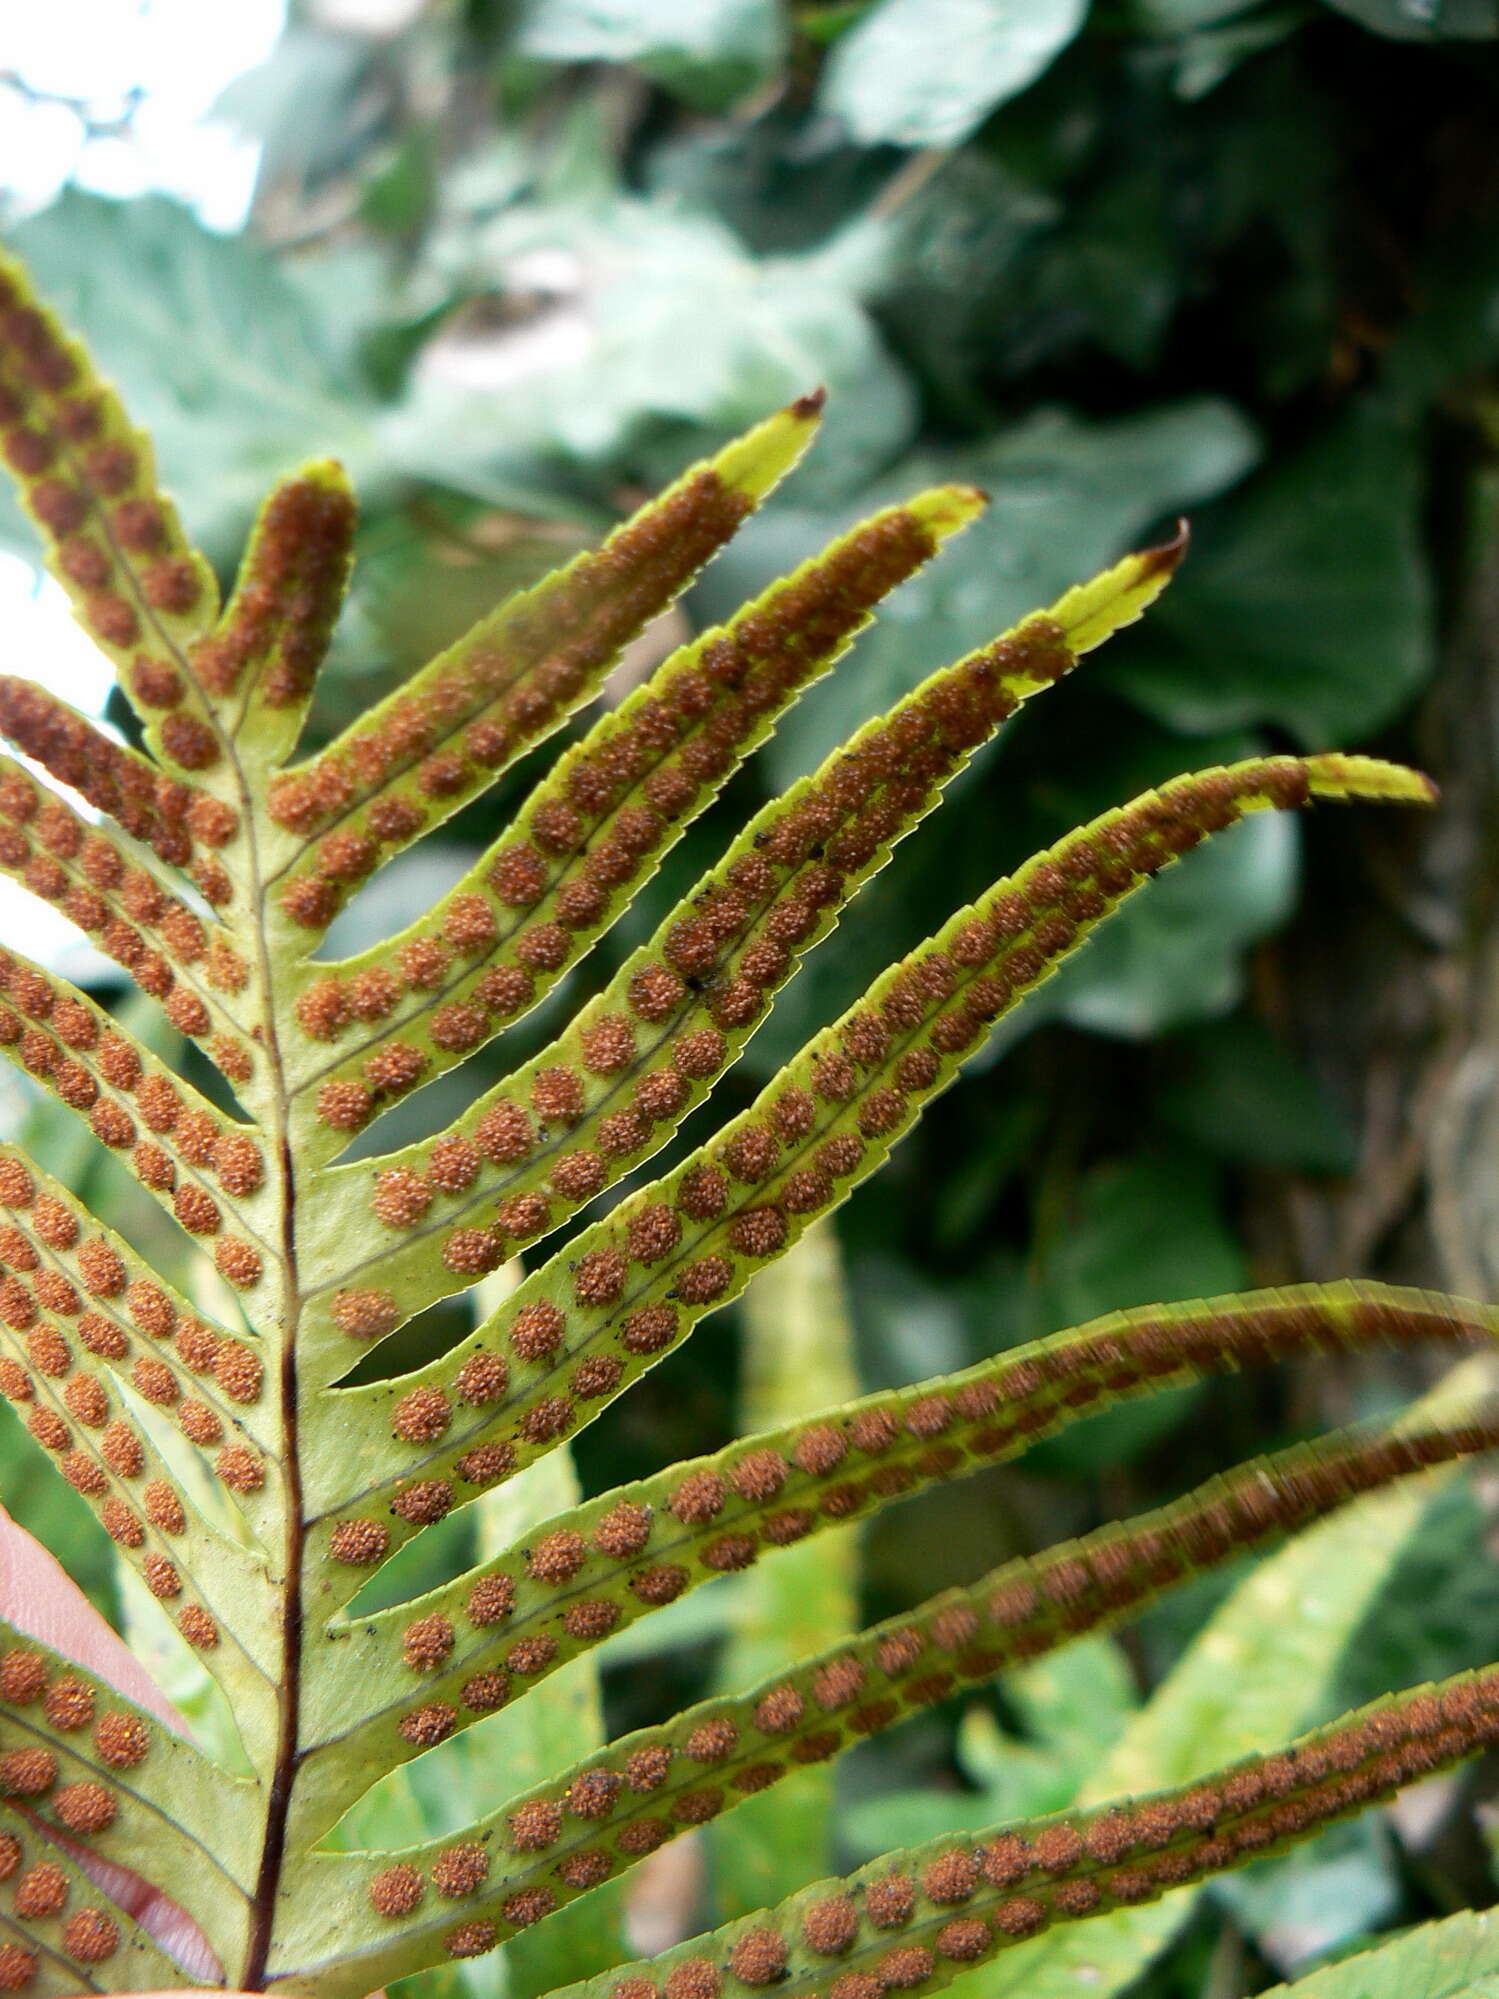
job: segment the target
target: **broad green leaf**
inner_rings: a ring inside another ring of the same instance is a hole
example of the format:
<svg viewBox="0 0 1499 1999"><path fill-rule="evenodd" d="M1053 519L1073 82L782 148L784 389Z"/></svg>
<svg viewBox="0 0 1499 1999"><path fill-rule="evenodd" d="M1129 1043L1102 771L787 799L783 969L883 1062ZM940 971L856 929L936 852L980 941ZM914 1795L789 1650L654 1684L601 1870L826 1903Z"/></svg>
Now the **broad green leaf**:
<svg viewBox="0 0 1499 1999"><path fill-rule="evenodd" d="M1082 27L1087 0L881 0L833 45L820 98L821 108L844 121L857 142L913 146L956 146L996 108L1035 80Z"/></svg>
<svg viewBox="0 0 1499 1999"><path fill-rule="evenodd" d="M1261 1999L1493 1999L1499 1992L1499 1919L1492 1911L1459 1913L1445 1920L1424 1924L1369 1950L1327 1966L1290 1985L1279 1985L1266 1991Z"/></svg>
<svg viewBox="0 0 1499 1999"><path fill-rule="evenodd" d="M1172 728L1194 733L1271 721L1304 743L1370 735L1400 711L1433 666L1432 584L1421 540L1422 476L1415 432L1407 422L1366 403L1296 452L1287 453L1201 526L1190 565L1145 641L1108 669L1111 681Z"/></svg>
<svg viewBox="0 0 1499 1999"><path fill-rule="evenodd" d="M1166 1120L1207 1152L1232 1160L1322 1174L1346 1174L1354 1169L1357 1143L1345 1113L1306 1067L1254 1017L1246 1015L1189 1030L1167 1045L1174 1074L1156 1101Z"/></svg>

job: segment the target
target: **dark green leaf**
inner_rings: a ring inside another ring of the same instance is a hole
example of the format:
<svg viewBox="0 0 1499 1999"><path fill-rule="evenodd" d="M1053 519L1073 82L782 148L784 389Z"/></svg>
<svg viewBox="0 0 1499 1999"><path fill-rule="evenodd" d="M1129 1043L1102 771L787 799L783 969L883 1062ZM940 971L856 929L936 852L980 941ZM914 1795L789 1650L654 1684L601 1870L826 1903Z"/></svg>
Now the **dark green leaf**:
<svg viewBox="0 0 1499 1999"><path fill-rule="evenodd" d="M1167 1121L1207 1151L1222 1157L1268 1166L1334 1174L1353 1171L1357 1143L1344 1113L1281 1043L1256 1019L1242 1017L1201 1026L1181 1035L1169 1045L1178 1070L1156 1101Z"/></svg>
<svg viewBox="0 0 1499 1999"><path fill-rule="evenodd" d="M1036 1332L1078 1322L1125 1305L1189 1298L1239 1288L1248 1276L1243 1253L1221 1217L1212 1173L1199 1158L1184 1152L1140 1157L1096 1169L1082 1181L1055 1236L1037 1243L1030 1323ZM1093 1476L1102 1466L1130 1460L1180 1423L1199 1391L1185 1388L1110 1410L1038 1448L1030 1460L1037 1469Z"/></svg>
<svg viewBox="0 0 1499 1999"><path fill-rule="evenodd" d="M1204 524L1191 558L1135 645L1105 668L1106 676L1169 726L1189 733L1273 721L1306 745L1365 738L1399 711L1432 667L1431 583L1420 540L1422 474L1415 433L1379 410L1364 405L1299 452L1285 456Z"/></svg>
<svg viewBox="0 0 1499 1999"><path fill-rule="evenodd" d="M1323 0L1328 5L1376 33L1399 41L1470 40L1491 39L1499 34L1499 9L1494 0Z"/></svg>

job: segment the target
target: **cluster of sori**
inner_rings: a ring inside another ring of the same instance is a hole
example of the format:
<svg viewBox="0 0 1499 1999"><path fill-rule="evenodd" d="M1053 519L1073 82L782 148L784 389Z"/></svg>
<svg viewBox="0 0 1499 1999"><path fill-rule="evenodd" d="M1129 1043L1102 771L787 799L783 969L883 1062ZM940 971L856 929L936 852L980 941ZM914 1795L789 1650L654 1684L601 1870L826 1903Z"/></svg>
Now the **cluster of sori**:
<svg viewBox="0 0 1499 1999"><path fill-rule="evenodd" d="M1388 1700L1268 1756L1259 1756L1177 1791L961 1840L936 1842L897 1865L878 1861L849 1880L805 1890L779 1910L748 1919L667 1956L655 1975L598 1982L608 1999L713 1999L742 1987L782 1986L794 1973L797 1991L840 1999L872 1999L933 1981L942 1966L969 1964L1064 1921L1141 1903L1252 1856L1260 1856L1465 1757L1499 1736L1499 1673L1492 1670ZM369 1883L370 1902L389 1921L419 1916L441 1927L451 1957L476 1956L556 1908L559 1898L546 1887L505 1885L495 1895L496 1852L484 1838L435 1847L420 1867L407 1860L382 1870ZM609 1818L622 1791L661 1785L665 1767L637 1748L624 1776L600 1771L576 1778L564 1805L534 1798L509 1813L506 1844L511 1854L563 1853L556 1876L578 1891L606 1879L618 1863L568 1839L568 1819L583 1823ZM684 1751L706 1765L733 1754L733 1727L701 1722ZM491 1893L494 1913L476 1917L452 1906ZM630 1859L652 1850L659 1840L639 1839L620 1848Z"/></svg>

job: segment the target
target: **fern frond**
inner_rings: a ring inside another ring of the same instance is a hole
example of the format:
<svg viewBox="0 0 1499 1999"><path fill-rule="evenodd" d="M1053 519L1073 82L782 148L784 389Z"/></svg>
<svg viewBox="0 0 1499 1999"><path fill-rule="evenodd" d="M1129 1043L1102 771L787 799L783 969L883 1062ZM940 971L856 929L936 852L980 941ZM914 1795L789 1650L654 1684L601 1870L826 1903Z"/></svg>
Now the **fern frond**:
<svg viewBox="0 0 1499 1999"><path fill-rule="evenodd" d="M312 1677L307 1704L309 1812L337 1813L370 1768L405 1760L519 1697L567 1661L701 1584L932 1486L1020 1455L1041 1440L1122 1400L1193 1381L1221 1368L1386 1344L1493 1343L1499 1312L1419 1292L1351 1285L1301 1288L1121 1313L1040 1340L959 1373L871 1396L625 1486L551 1520L518 1547L409 1603L334 1623L342 1646L333 1672ZM380 1514L362 1494L359 1509L314 1521L315 1544L327 1550L329 1602L347 1598L400 1534L444 1516L453 1487L429 1476L410 1479ZM492 1351L467 1362L467 1405L498 1381ZM398 1419L430 1423L439 1406L417 1389ZM1342 1473L1332 1458L1326 1484L1309 1487L1330 1505ZM505 1475L492 1457L467 1467L460 1477Z"/></svg>
<svg viewBox="0 0 1499 1999"><path fill-rule="evenodd" d="M579 1429L864 1180L989 1033L1155 873L1249 812L1331 799L1424 803L1424 779L1365 757L1263 757L1173 781L1071 834L954 916L798 1053L749 1108L526 1275L442 1358L382 1380L368 1347L557 1229L667 1141L733 1062L800 960L1014 710L1153 601L1186 540L1134 555L920 684L756 818L551 1044L427 1141L339 1165L337 1153L400 1096L455 1066L557 986L799 693L842 654L886 595L976 514L980 495L944 486L860 524L718 628L690 640L558 759L506 831L420 922L349 960L313 957L347 897L561 726L796 461L816 428L819 398L798 402L687 474L589 553L508 601L325 747L293 760L350 570L355 503L339 467L316 460L271 493L224 611L119 403L5 263L0 269L0 442L83 622L115 660L145 740L129 749L48 693L0 678L0 733L73 798L0 759L0 868L72 920L218 1069L199 1089L83 993L9 947L0 952L0 1049L39 1090L75 1112L170 1218L147 1257L14 1146L0 1148L0 1386L170 1620L241 1737L234 1773L38 1641L0 1627L0 1990L158 1990L200 1973L138 1927L115 1864L144 1868L210 1940L227 1986L357 1996L381 1980L486 1951L610 1879L677 1832L1011 1664L1118 1620L1179 1579L1499 1438L1492 1406L1454 1406L1256 1461L1148 1515L1025 1560L606 1748L590 1723L559 1772L531 1760L463 1832L388 1853L334 1851L398 1769L698 1584L988 1464L1115 1401L1251 1361L1455 1338L1491 1346L1499 1313L1483 1305L1352 1284L1121 1312L915 1387L862 1397L576 1504L564 1457L496 1502L493 1490ZM1151 1895L1300 1833L1487 1739L1497 1704L1491 1675L1399 1702L1181 1796L898 1858L589 1989L624 1999L693 1999L774 1983L856 1999L940 1978L1051 1922ZM403 1602L399 1550L455 1508L483 1498L480 1558L451 1584Z"/></svg>
<svg viewBox="0 0 1499 1999"><path fill-rule="evenodd" d="M192 878L211 904L224 898L207 892L216 885L202 851L222 847L238 829L234 812L207 792L164 774L149 759L111 737L53 693L14 675L0 675L0 735L99 811L112 817L131 837L151 847L163 862L181 867L200 856ZM51 812L64 805L54 794L19 789L6 762L6 817L24 827L42 810ZM70 858L75 843L41 826L42 846L60 859Z"/></svg>
<svg viewBox="0 0 1499 1999"><path fill-rule="evenodd" d="M5 1990L69 1999L81 1992L101 1993L177 1986L182 1971L142 1926L98 1884L71 1851L46 1837L26 1810L0 1802L0 1879L11 1883L12 1913L0 1914L0 1984Z"/></svg>
<svg viewBox="0 0 1499 1999"><path fill-rule="evenodd" d="M90 999L17 952L0 950L0 1052L39 1086L82 1118L102 1144L128 1156L140 1183L187 1234L209 1246L219 1274L239 1291L252 1292L266 1275L268 1258L277 1255L275 1194L268 1180L263 1137L255 1127L227 1117Z"/></svg>
<svg viewBox="0 0 1499 1999"><path fill-rule="evenodd" d="M454 1848L481 1851L488 1861L483 1880L465 1899L465 1920L495 1922L499 1941L519 1927L505 1916L506 1903L544 1889L560 1906L666 1842L922 1710L1090 1632L1116 1625L1180 1583L1292 1533L1357 1496L1499 1445L1499 1412L1490 1404L1414 1430L1387 1426L1353 1430L1242 1465L1167 1506L996 1569L974 1586L951 1590L765 1680L736 1698L701 1701L662 1726L637 1731L442 1841L362 1859L364 1889L378 1911L389 1870L413 1868L438 1891ZM420 1924L406 1921L367 1972L383 1982L401 1974Z"/></svg>
<svg viewBox="0 0 1499 1999"><path fill-rule="evenodd" d="M254 1001L251 968L221 924L199 916L159 875L133 855L124 843L84 819L64 799L38 785L11 759L0 757L0 871L58 910L160 1005L171 1026L198 1043L230 1081L244 1081L251 1073L245 1018ZM218 863L204 860L194 872L203 875Z"/></svg>
<svg viewBox="0 0 1499 1999"><path fill-rule="evenodd" d="M232 598L212 633L195 646L193 668L227 736L259 765L278 767L294 749L349 581L356 521L355 500L341 465L319 460L278 485L259 512Z"/></svg>
<svg viewBox="0 0 1499 1999"><path fill-rule="evenodd" d="M218 589L211 567L183 534L175 508L157 486L149 440L130 423L116 393L99 379L81 345L62 334L53 316L39 305L20 265L0 252L0 452L17 481L22 501L45 536L48 566L70 596L78 622L116 664L120 686L142 723L150 750L180 773L200 773L219 761L220 749L187 657L193 644L209 632L218 610Z"/></svg>
<svg viewBox="0 0 1499 1999"><path fill-rule="evenodd" d="M53 1179L6 1147L0 1149L0 1200L7 1217L0 1239L0 1390L25 1413L28 1429L99 1518L113 1542L228 1694L264 1712L274 1703L275 1652L269 1634L276 1596L265 1553L286 1498L261 1409L265 1369L255 1345L205 1321L114 1232L101 1224Z"/></svg>
<svg viewBox="0 0 1499 1999"><path fill-rule="evenodd" d="M0 1838L0 1869L14 1876L17 1913L42 1917L86 1899L87 1875L67 1875L47 1888L46 1869L82 1854L122 1868L138 1868L144 1855L160 1855L202 1916L205 1933L215 1949L233 1943L233 1927L217 1912L225 1905L242 1913L254 1886L255 1846L252 1821L242 1809L225 1811L226 1798L240 1788L179 1734L96 1675L7 1623L0 1623L0 1799L0 1817L13 1835L25 1828L23 1856L14 1856Z"/></svg>

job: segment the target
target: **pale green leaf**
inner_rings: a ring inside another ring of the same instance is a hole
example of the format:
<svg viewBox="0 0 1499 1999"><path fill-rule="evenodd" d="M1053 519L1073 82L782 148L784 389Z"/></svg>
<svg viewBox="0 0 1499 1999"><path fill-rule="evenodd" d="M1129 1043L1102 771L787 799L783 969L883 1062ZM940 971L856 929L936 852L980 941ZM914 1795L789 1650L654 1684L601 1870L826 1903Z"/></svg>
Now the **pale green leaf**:
<svg viewBox="0 0 1499 1999"><path fill-rule="evenodd" d="M996 108L1036 79L1082 27L1087 0L883 0L836 43L828 64L821 100L823 109L842 119L858 142L921 146L956 146Z"/></svg>
<svg viewBox="0 0 1499 1999"><path fill-rule="evenodd" d="M1461 1913L1441 1922L1423 1925L1375 1948L1326 1967L1291 1985L1279 1985L1263 1993L1262 1999L1494 1999L1499 1992L1499 1919L1493 1911Z"/></svg>
<svg viewBox="0 0 1499 1999"><path fill-rule="evenodd" d="M631 63L690 103L704 110L722 108L768 80L785 50L786 22L778 0L531 0L516 44L522 54L553 61Z"/></svg>

